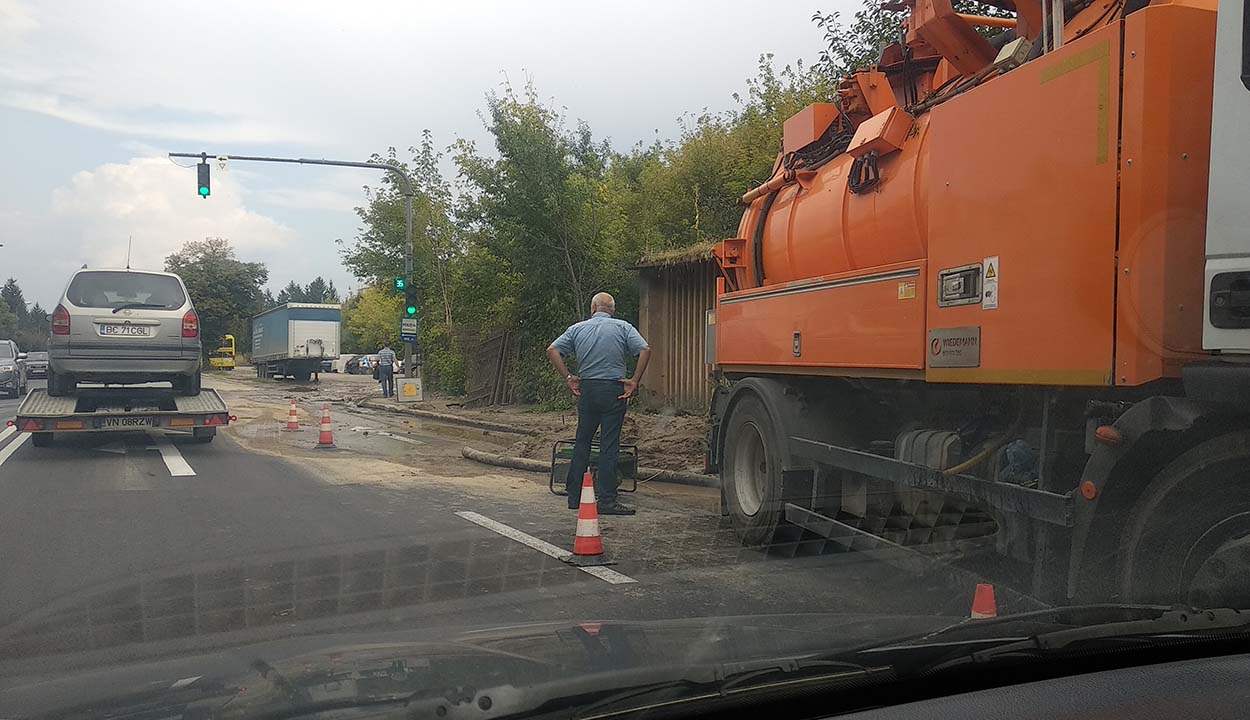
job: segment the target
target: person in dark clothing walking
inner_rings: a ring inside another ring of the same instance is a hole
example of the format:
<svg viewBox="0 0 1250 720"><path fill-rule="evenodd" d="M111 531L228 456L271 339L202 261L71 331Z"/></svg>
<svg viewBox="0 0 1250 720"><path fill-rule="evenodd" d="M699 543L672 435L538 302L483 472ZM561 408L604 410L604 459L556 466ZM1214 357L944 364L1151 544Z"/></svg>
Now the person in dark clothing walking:
<svg viewBox="0 0 1250 720"><path fill-rule="evenodd" d="M591 299L591 318L571 326L549 346L547 353L551 363L578 399L578 422L574 452L566 481L567 500L569 509L578 509L582 478L589 462L591 446L596 430L600 430L600 454L595 489L599 513L603 515L634 515L635 510L621 504L617 499L616 477L620 435L628 400L636 390L649 362L650 348L638 331L627 321L613 318L616 303L610 294L601 291ZM629 355L639 357L633 377L626 377L626 362ZM578 374L570 373L564 361L564 355L576 355Z"/></svg>

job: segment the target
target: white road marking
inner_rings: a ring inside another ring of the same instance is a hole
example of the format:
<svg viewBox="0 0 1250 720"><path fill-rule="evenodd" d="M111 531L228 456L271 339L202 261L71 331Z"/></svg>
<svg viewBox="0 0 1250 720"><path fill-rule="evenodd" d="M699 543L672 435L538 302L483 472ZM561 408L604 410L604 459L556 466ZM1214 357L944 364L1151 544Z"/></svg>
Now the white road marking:
<svg viewBox="0 0 1250 720"><path fill-rule="evenodd" d="M21 433L7 445L0 449L0 465L3 465L16 451L20 447L29 439L30 433Z"/></svg>
<svg viewBox="0 0 1250 720"><path fill-rule="evenodd" d="M3 442L6 438L12 434L17 431L16 426L10 425L1 430L0 431L0 442Z"/></svg>
<svg viewBox="0 0 1250 720"><path fill-rule="evenodd" d="M572 554L558 547L477 513L469 511L461 511L454 513L458 516L561 561L567 560ZM611 584L636 583L635 579L605 567L598 566L584 567L573 566L578 569Z"/></svg>
<svg viewBox="0 0 1250 720"><path fill-rule="evenodd" d="M191 467L182 456L174 444L164 434L152 433L151 437L156 448L160 453L163 460L171 475L175 477L197 475Z"/></svg>

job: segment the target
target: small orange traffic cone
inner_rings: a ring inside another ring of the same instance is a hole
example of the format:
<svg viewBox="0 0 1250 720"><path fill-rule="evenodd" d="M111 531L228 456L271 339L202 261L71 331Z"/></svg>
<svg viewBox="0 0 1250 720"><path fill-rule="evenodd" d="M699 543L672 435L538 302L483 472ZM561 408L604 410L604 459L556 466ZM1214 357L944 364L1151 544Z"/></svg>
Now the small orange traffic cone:
<svg viewBox="0 0 1250 720"><path fill-rule="evenodd" d="M583 480L583 484L573 550L574 556L595 556L603 554L602 540L600 535L597 503L594 492L593 480L590 472L585 472Z"/></svg>
<svg viewBox="0 0 1250 720"><path fill-rule="evenodd" d="M319 438L316 448L335 448L333 436L328 403L323 403L323 414L321 420Z"/></svg>
<svg viewBox="0 0 1250 720"><path fill-rule="evenodd" d="M984 619L997 617L997 613L994 589L993 585L989 584L978 584L975 589L970 618L973 619Z"/></svg>
<svg viewBox="0 0 1250 720"><path fill-rule="evenodd" d="M301 430L298 422L296 406L296 401L293 397L291 400L288 420L285 429L287 431L297 431Z"/></svg>

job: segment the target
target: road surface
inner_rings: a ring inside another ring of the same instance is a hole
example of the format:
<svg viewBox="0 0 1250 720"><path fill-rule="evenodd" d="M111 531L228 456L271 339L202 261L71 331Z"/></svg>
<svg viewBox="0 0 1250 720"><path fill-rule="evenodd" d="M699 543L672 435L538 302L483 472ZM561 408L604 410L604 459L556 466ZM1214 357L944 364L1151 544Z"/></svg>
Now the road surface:
<svg viewBox="0 0 1250 720"><path fill-rule="evenodd" d="M638 517L600 519L609 566L580 569L550 555L570 549L577 517L549 492L543 475L480 466L458 457L467 433L483 448L506 441L479 431L428 423L339 404L331 407L337 450L314 450L322 403L297 401L302 431L283 432L291 388L267 389L237 376L204 382L220 389L240 421L207 445L186 444L173 435L133 434L59 439L53 447L34 448L22 433L0 429L0 678L16 667L28 672L43 658L63 668L201 647L218 647L266 637L393 623L483 628L550 620L622 620L803 612L966 616L971 592L966 580L935 566L919 573L811 543L785 543L766 551L740 548L720 516L717 490L650 483L626 500L639 508ZM17 401L0 400L0 428L14 415Z"/></svg>

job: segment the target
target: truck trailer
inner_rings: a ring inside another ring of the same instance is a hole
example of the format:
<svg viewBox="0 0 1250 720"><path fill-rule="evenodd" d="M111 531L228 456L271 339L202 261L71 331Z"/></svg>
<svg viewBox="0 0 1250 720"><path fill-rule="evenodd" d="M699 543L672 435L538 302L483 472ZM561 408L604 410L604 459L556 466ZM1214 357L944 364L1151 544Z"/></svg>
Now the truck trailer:
<svg viewBox="0 0 1250 720"><path fill-rule="evenodd" d="M322 360L333 360L339 357L341 318L340 306L336 304L285 303L253 317L252 363L259 378L291 377L304 383L319 370Z"/></svg>
<svg viewBox="0 0 1250 720"><path fill-rule="evenodd" d="M905 0L890 7L906 11L900 41L883 49L878 62L843 79L832 102L812 105L788 120L771 178L742 196L745 211L736 236L718 243L714 336L716 389L712 401L707 465L721 474L724 508L744 545L768 545L783 531L885 556L953 553L973 545L1047 602L1146 602L1244 606L1250 595L1250 142L1250 27L1245 0L988 1L1004 18L957 14L949 0Z"/></svg>

